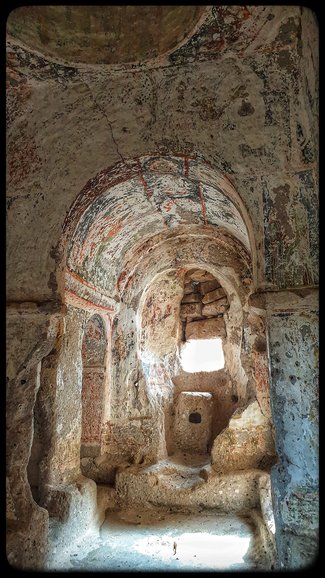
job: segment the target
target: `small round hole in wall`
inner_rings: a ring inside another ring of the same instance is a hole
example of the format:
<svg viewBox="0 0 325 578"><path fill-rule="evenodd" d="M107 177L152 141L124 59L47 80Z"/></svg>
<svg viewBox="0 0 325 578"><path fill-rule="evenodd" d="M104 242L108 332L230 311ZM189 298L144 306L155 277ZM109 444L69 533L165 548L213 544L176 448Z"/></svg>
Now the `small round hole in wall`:
<svg viewBox="0 0 325 578"><path fill-rule="evenodd" d="M201 423L201 414L197 412L194 412L189 415L189 422L194 423Z"/></svg>

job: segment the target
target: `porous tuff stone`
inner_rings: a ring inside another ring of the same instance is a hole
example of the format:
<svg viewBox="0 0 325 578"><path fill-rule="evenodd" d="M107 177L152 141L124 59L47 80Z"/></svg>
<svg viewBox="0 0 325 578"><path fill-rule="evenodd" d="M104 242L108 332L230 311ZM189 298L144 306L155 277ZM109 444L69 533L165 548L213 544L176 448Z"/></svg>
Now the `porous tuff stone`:
<svg viewBox="0 0 325 578"><path fill-rule="evenodd" d="M201 316L202 310L202 304L200 303L190 303L182 305L181 304L180 311L180 318L185 320L186 319L191 319L196 318Z"/></svg>
<svg viewBox="0 0 325 578"><path fill-rule="evenodd" d="M211 393L207 392L181 392L177 397L175 401L175 406L176 410L175 415L174 430L175 446L180 450L189 453L206 454L211 435L211 425L213 406L213 398Z"/></svg>
<svg viewBox="0 0 325 578"><path fill-rule="evenodd" d="M237 409L230 420L229 425L215 440L213 445L211 454L212 460L212 466L215 471L222 474L234 471L253 469L267 469L275 463L275 451L273 438L269 420L265 418L261 411L257 400L244 409Z"/></svg>
<svg viewBox="0 0 325 578"><path fill-rule="evenodd" d="M206 319L192 322L186 325L186 340L193 339L208 339L218 337L226 337L226 331L225 324L223 318L214 318L210 319Z"/></svg>
<svg viewBox="0 0 325 578"><path fill-rule="evenodd" d="M221 287L219 282L215 280L210 280L212 281L208 281L202 282L200 284L200 292L204 295Z"/></svg>
<svg viewBox="0 0 325 578"><path fill-rule="evenodd" d="M223 314L229 307L228 299L225 297L215 301L207 304L203 306L202 311L202 315L205 316L211 316Z"/></svg>
<svg viewBox="0 0 325 578"><path fill-rule="evenodd" d="M185 283L184 288L184 295L186 295L191 293L196 292L199 294L199 283L195 283L191 281L187 283Z"/></svg>
<svg viewBox="0 0 325 578"><path fill-rule="evenodd" d="M226 295L225 291L221 288L219 288L205 294L203 298L202 297L202 302L205 304L212 302L221 298L225 296Z"/></svg>
<svg viewBox="0 0 325 578"><path fill-rule="evenodd" d="M185 294L182 300L182 304L185 303L196 303L201 302L201 295L198 293Z"/></svg>

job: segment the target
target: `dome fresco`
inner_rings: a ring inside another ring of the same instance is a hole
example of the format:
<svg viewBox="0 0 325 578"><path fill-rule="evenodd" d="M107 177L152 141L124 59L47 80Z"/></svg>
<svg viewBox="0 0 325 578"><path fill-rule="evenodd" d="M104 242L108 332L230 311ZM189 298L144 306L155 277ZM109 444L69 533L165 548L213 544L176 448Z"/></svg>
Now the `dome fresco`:
<svg viewBox="0 0 325 578"><path fill-rule="evenodd" d="M26 6L17 8L10 13L7 23L7 32L30 48L52 59L78 64L116 64L146 61L172 50L190 34L204 13L206 6Z"/></svg>

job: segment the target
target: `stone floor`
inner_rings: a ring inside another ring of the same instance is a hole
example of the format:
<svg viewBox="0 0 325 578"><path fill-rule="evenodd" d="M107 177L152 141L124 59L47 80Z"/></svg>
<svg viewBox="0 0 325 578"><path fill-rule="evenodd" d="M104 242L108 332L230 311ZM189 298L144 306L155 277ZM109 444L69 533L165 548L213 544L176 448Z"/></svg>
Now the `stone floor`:
<svg viewBox="0 0 325 578"><path fill-rule="evenodd" d="M129 571L133 572L158 571L248 571L269 570L270 558L264 550L260 533L255 525L254 504L250 509L249 492L256 493L255 472L249 485L244 484L249 473L243 474L244 481L239 475L220 480L208 488L211 465L209 455L195 455L177 454L161 462L148 466L133 466L121 471L116 481L116 487L97 485L98 510L106 513L106 518L98 533L98 528L63 553L56 548L55 562L49 564L48 570L85 571ZM205 494L213 493L210 504L205 503ZM158 486L160 491L153 493Z"/></svg>
<svg viewBox="0 0 325 578"><path fill-rule="evenodd" d="M250 518L237 515L224 515L211 510L195 513L178 513L156 509L144 511L127 510L109 511L98 535L89 534L84 540L72 548L68 557L61 561L60 568L69 571L134 571L184 571L229 570L241 571L268 569L263 558L254 525Z"/></svg>

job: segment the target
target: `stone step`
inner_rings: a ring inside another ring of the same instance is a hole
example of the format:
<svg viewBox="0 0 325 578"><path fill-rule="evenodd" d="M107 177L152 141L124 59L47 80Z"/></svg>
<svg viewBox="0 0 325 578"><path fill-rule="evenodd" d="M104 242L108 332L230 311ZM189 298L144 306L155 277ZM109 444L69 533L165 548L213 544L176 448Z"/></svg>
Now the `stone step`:
<svg viewBox="0 0 325 578"><path fill-rule="evenodd" d="M119 502L131 506L150 504L180 508L217 508L223 511L232 512L248 511L259 506L260 502L259 489L259 479L265 473L260 470L253 470L222 475L218 475L208 466L198 468L188 467L177 468L166 465L162 467L151 466L143 469L137 465L119 469L116 476L116 490Z"/></svg>

